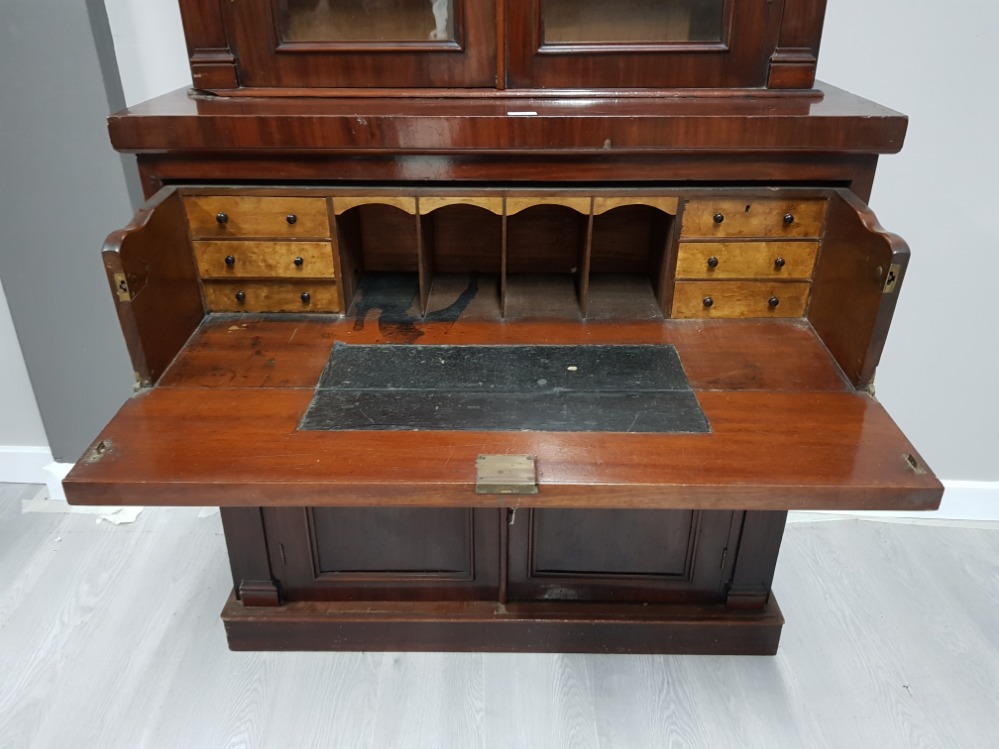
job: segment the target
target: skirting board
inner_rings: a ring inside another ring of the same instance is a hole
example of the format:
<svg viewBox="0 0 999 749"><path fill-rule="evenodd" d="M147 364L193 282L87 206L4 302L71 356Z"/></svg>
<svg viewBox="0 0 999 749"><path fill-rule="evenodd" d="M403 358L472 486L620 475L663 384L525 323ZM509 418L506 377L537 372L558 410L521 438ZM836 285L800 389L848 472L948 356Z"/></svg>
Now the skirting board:
<svg viewBox="0 0 999 749"><path fill-rule="evenodd" d="M50 448L46 446L0 446L0 483L37 484L48 484L53 476L45 469L54 461Z"/></svg>
<svg viewBox="0 0 999 749"><path fill-rule="evenodd" d="M787 522L799 522L817 519L850 516L877 518L909 518L928 521L939 520L965 520L999 522L999 482L944 480L945 492L940 509L932 512L909 513L903 512L846 512L842 513L790 512ZM72 469L72 464L53 461L51 453L47 447L18 447L0 446L0 483L46 484L49 489L49 499L66 500L60 481Z"/></svg>

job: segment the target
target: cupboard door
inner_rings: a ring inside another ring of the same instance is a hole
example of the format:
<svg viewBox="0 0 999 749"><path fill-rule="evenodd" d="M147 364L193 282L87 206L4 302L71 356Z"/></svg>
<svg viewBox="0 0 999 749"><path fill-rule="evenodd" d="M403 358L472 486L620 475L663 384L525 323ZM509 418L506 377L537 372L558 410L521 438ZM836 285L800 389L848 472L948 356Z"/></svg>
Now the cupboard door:
<svg viewBox="0 0 999 749"><path fill-rule="evenodd" d="M243 0L223 4L227 33L237 52L240 86L247 87L316 88L376 88L493 87L495 83L495 12L493 4L467 0Z"/></svg>
<svg viewBox="0 0 999 749"><path fill-rule="evenodd" d="M273 572L285 600L496 600L499 584L499 510L456 508L352 507L316 507L308 508L264 508L264 518Z"/></svg>
<svg viewBox="0 0 999 749"><path fill-rule="evenodd" d="M745 88L766 86L769 60L777 45L782 4L766 0L613 0L508 0L509 86L527 88Z"/></svg>
<svg viewBox="0 0 999 749"><path fill-rule="evenodd" d="M718 511L671 510L605 510L538 509L516 514L509 530L509 574L508 593L510 600L614 601L621 602L700 603L724 603L725 584L734 556L736 519L741 513Z"/></svg>

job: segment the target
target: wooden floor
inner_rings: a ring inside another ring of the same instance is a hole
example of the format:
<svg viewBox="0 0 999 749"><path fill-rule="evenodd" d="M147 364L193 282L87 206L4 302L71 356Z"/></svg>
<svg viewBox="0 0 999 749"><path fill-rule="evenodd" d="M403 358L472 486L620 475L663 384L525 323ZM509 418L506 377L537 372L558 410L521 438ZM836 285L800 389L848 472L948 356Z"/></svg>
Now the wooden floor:
<svg viewBox="0 0 999 749"><path fill-rule="evenodd" d="M779 653L775 658L357 653L319 654L229 653L218 616L230 586L219 517L199 517L196 508L146 509L132 525L97 523L93 515L21 513L21 500L34 496L38 488L0 484L0 748L45 747L540 747L879 747L999 747L999 530L845 520L793 523L788 528L774 587L787 620Z"/></svg>

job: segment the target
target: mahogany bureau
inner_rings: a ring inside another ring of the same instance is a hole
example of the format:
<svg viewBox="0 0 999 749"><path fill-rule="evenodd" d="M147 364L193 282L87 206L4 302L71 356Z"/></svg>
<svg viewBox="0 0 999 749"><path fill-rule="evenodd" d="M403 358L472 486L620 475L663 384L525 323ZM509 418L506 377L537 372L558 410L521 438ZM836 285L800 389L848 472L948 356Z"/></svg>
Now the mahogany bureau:
<svg viewBox="0 0 999 749"><path fill-rule="evenodd" d="M873 395L874 377L910 256L904 240L882 229L866 204L879 156L900 150L908 122L896 112L813 80L825 5L821 0L341 0L180 0L195 85L112 115L109 134L116 150L136 154L148 200L131 223L108 238L103 259L135 371L136 390L64 482L70 502L85 504L220 505L235 587L222 615L233 649L464 650L773 654L784 622L771 588L787 510L934 509L942 486Z"/></svg>

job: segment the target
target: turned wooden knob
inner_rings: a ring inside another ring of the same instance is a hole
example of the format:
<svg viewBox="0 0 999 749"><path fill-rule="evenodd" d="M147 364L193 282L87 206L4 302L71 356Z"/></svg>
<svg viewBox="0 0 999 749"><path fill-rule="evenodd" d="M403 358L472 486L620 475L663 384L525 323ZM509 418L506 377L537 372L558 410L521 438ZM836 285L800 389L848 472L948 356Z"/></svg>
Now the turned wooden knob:
<svg viewBox="0 0 999 749"><path fill-rule="evenodd" d="M779 270L784 267L786 263L785 259L781 257L777 257L774 262L775 268Z"/></svg>
<svg viewBox="0 0 999 749"><path fill-rule="evenodd" d="M308 291L301 293L301 300L303 304L309 304L311 301L311 295Z"/></svg>
<svg viewBox="0 0 999 749"><path fill-rule="evenodd" d="M725 219L724 215L723 214L719 212L714 215L713 219L715 224L722 224Z"/></svg>
<svg viewBox="0 0 999 749"><path fill-rule="evenodd" d="M779 303L779 299L775 296L774 296L769 299L768 303L770 307L770 308L774 308L778 307Z"/></svg>
<svg viewBox="0 0 999 749"><path fill-rule="evenodd" d="M304 264L304 259L301 257L295 257L293 261L294 265L297 267L302 267Z"/></svg>
<svg viewBox="0 0 999 749"><path fill-rule="evenodd" d="M223 212L219 212L216 216L216 220L218 224L224 224L228 223L229 219L227 214Z"/></svg>
<svg viewBox="0 0 999 749"><path fill-rule="evenodd" d="M237 291L235 295L235 299L240 303L245 302L246 296L245 291Z"/></svg>
<svg viewBox="0 0 999 749"><path fill-rule="evenodd" d="M794 223L795 219L792 213L788 213L783 217L783 221L785 225L790 225Z"/></svg>
<svg viewBox="0 0 999 749"><path fill-rule="evenodd" d="M286 220L288 224L293 225L297 222L297 215L293 214L289 214L286 216Z"/></svg>
<svg viewBox="0 0 999 749"><path fill-rule="evenodd" d="M717 267L719 263L718 258L714 256L708 257L707 263L708 267L712 269Z"/></svg>
<svg viewBox="0 0 999 749"><path fill-rule="evenodd" d="M712 307L714 303L712 297L708 296L703 298L703 304L705 308L710 308Z"/></svg>
<svg viewBox="0 0 999 749"><path fill-rule="evenodd" d="M225 265L231 268L235 265L236 259L234 255L229 255L225 257Z"/></svg>

